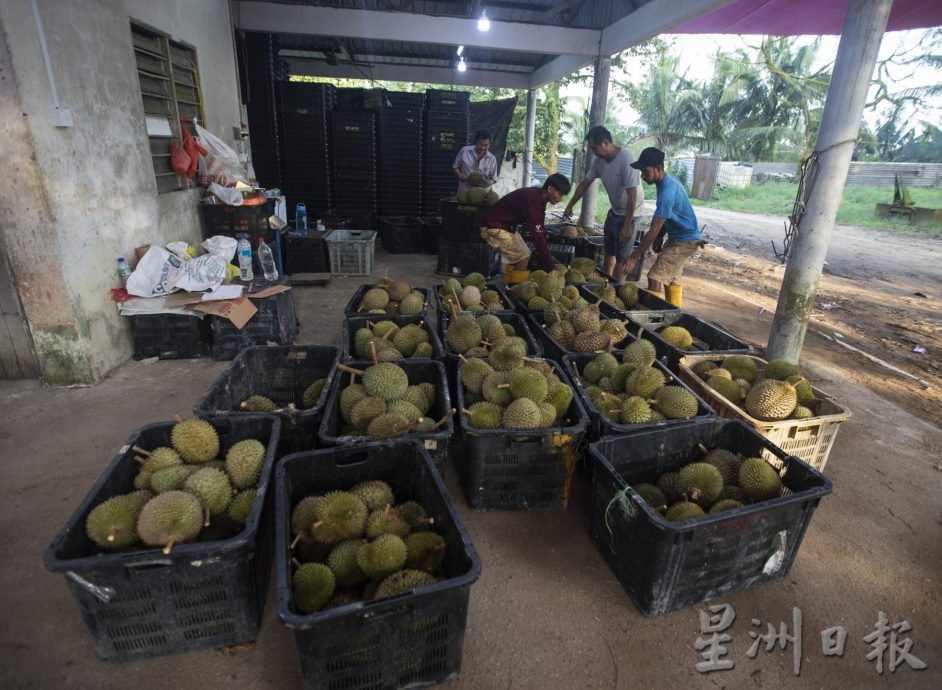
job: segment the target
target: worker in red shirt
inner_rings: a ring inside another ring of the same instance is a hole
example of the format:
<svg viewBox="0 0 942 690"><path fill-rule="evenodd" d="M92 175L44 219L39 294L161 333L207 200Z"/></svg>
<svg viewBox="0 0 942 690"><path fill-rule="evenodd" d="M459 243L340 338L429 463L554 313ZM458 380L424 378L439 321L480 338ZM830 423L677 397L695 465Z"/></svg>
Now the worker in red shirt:
<svg viewBox="0 0 942 690"><path fill-rule="evenodd" d="M505 282L523 282L529 275L527 269L531 252L514 227L519 224L526 223L529 236L536 249L545 270L552 271L556 263L549 250L544 231L545 210L547 203L558 204L570 192L571 184L565 176L557 173L549 176L541 188L529 187L516 190L503 197L485 211L482 217L481 236L489 246L500 249L508 263Z"/></svg>

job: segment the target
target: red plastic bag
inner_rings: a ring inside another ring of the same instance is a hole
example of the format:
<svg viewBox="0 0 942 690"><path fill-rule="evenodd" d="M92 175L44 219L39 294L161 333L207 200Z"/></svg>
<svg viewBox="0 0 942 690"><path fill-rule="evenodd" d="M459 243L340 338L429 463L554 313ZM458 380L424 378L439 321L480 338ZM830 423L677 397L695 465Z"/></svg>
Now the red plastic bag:
<svg viewBox="0 0 942 690"><path fill-rule="evenodd" d="M179 175L187 175L189 169L191 164L191 157L178 143L175 137L171 142L171 166L174 172Z"/></svg>
<svg viewBox="0 0 942 690"><path fill-rule="evenodd" d="M205 157L208 151L200 145L190 133L186 125L189 117L181 118L181 128L183 136L183 147L185 151L189 156L191 161L188 169L185 174L188 178L192 178L196 174L198 163L197 153Z"/></svg>

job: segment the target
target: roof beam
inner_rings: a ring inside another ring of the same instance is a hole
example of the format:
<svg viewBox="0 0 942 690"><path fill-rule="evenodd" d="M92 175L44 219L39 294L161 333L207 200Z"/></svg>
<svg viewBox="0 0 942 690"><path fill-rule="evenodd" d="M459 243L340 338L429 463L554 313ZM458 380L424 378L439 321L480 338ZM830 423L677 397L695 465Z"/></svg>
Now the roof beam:
<svg viewBox="0 0 942 690"><path fill-rule="evenodd" d="M241 0L235 14L238 28L245 31L272 33L321 35L349 38L414 42L448 45L472 45L483 48L546 54L596 56L602 32L594 30L493 21L488 32L478 32L476 19L441 17L403 12L387 12Z"/></svg>
<svg viewBox="0 0 942 690"><path fill-rule="evenodd" d="M537 88L581 69L591 64L595 56L560 56L550 61L533 71L529 76L528 88Z"/></svg>
<svg viewBox="0 0 942 690"><path fill-rule="evenodd" d="M661 33L669 33L672 28L719 8L729 4L735 0L685 0L681 2L674 0L652 0L631 13L602 30L599 53L610 57Z"/></svg>
<svg viewBox="0 0 942 690"><path fill-rule="evenodd" d="M413 66L394 64L375 64L371 66L358 66L350 64L329 65L325 62L298 58L286 58L291 74L332 78L343 78L409 82L450 85L454 87L469 86L495 87L517 89L527 89L529 84L529 75L522 73L503 72L475 69L469 66L466 72L460 73L453 69L440 67Z"/></svg>

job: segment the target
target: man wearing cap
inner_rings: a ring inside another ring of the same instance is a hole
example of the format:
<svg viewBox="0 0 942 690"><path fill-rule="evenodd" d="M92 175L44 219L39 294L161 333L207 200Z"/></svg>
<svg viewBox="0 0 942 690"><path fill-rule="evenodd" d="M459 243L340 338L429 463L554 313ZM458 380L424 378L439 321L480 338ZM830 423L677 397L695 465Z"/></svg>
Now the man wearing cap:
<svg viewBox="0 0 942 690"><path fill-rule="evenodd" d="M648 273L648 289L652 292L659 293L681 276L684 264L698 249L701 236L698 222L684 187L675 177L664 171L664 152L654 147L643 149L638 160L630 165L641 171L641 177L646 183L655 185L657 192L656 207L649 230L641 244L624 261L624 272L630 273L644 254L655 242L660 235L666 232L667 238L654 265Z"/></svg>
<svg viewBox="0 0 942 690"><path fill-rule="evenodd" d="M555 266L555 261L549 250L544 231L545 210L547 203L556 205L570 192L571 184L565 176L557 173L549 176L542 187L525 187L509 193L487 209L482 216L481 238L490 246L500 249L508 263L505 282L523 282L528 276L527 269L531 252L515 228L519 224L526 223L530 238L546 271L552 271Z"/></svg>
<svg viewBox="0 0 942 690"><path fill-rule="evenodd" d="M623 270L624 262L633 248L637 230L639 216L644 204L644 195L639 173L630 165L636 160L629 150L615 145L610 132L604 126L594 126L586 133L586 140L595 156L591 167L575 190L563 213L564 218L571 215L573 207L595 179L600 179L612 203L604 224L604 270L613 276L618 283L623 282L626 275Z"/></svg>
<svg viewBox="0 0 942 690"><path fill-rule="evenodd" d="M491 143L491 134L487 129L475 132L475 141L473 145L464 146L458 153L453 164L453 171L459 181L458 191L470 189L472 185L468 183L468 178L474 171L480 171L484 176L485 186L489 187L496 182L500 170L495 156L489 150Z"/></svg>

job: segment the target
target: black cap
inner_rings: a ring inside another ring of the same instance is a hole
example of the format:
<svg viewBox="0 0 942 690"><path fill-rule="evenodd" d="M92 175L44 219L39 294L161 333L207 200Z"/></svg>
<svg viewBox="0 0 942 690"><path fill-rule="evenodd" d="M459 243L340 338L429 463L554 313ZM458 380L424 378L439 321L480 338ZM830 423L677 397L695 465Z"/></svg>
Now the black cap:
<svg viewBox="0 0 942 690"><path fill-rule="evenodd" d="M664 159L664 152L657 148L653 147L648 147L642 151L637 161L631 164L631 167L640 170L646 167L663 167Z"/></svg>

